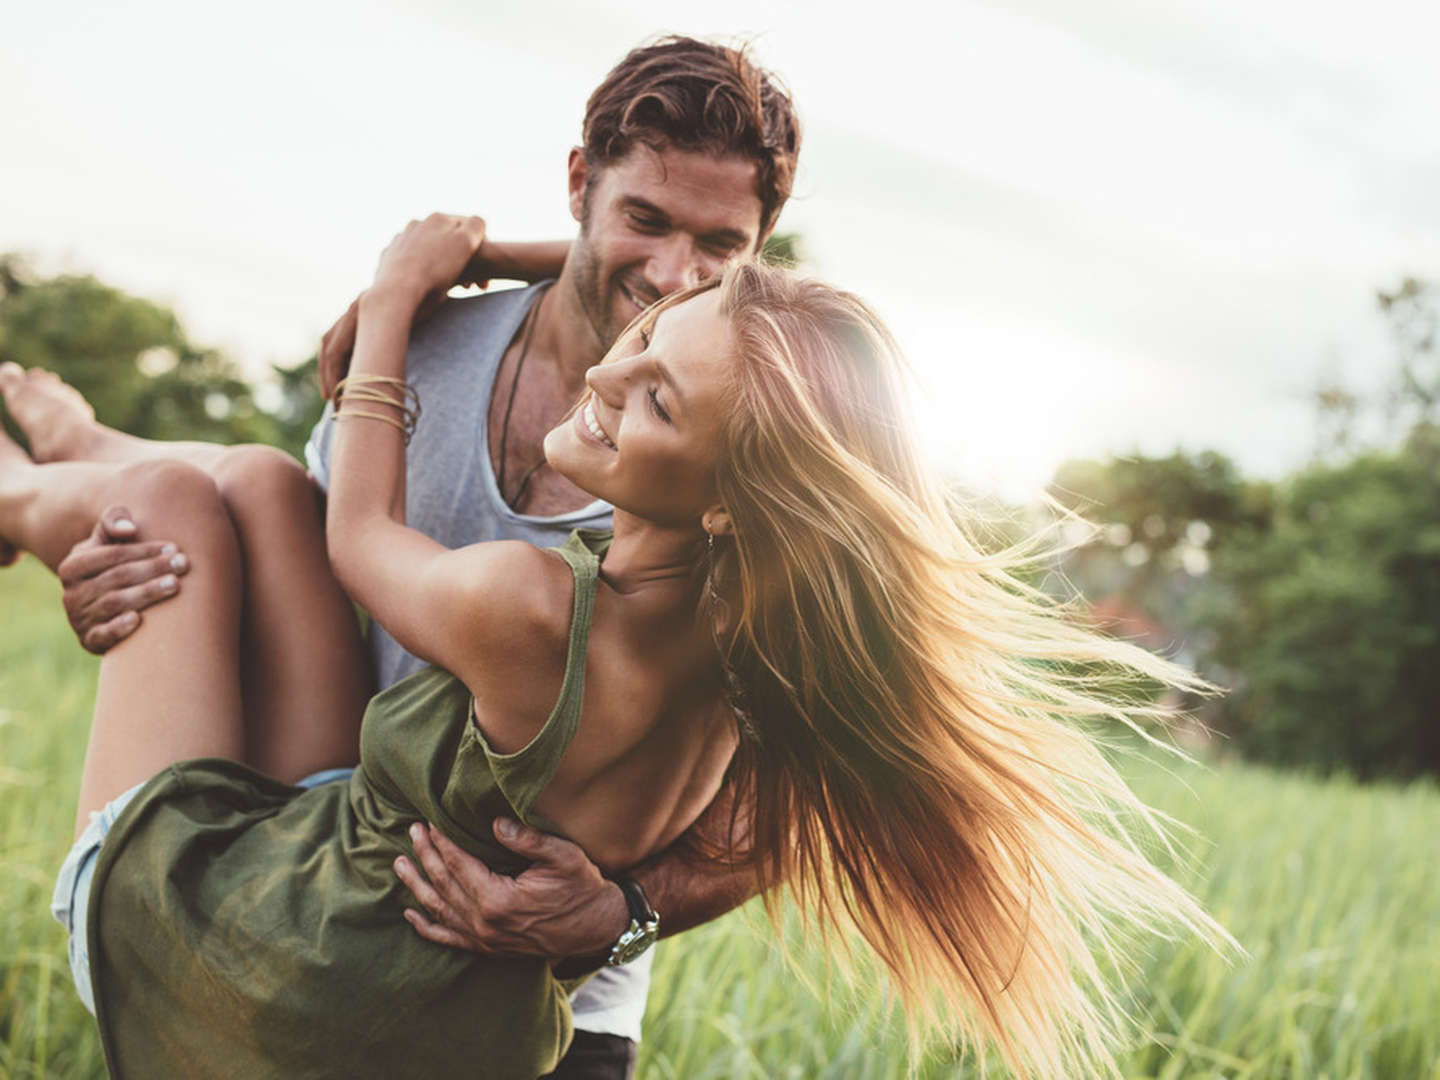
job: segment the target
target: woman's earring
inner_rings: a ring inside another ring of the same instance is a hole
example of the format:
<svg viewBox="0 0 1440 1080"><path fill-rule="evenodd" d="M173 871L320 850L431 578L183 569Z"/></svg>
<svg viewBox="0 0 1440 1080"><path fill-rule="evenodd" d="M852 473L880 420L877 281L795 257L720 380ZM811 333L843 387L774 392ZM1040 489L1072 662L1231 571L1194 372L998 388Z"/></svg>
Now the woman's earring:
<svg viewBox="0 0 1440 1080"><path fill-rule="evenodd" d="M729 661L727 653L720 643L718 629L719 618L726 610L726 606L716 587L715 536L707 529L707 555L706 584L717 648L720 652L725 697L737 720L742 735L755 742L759 743L759 733L755 726L749 709L743 684Z"/></svg>

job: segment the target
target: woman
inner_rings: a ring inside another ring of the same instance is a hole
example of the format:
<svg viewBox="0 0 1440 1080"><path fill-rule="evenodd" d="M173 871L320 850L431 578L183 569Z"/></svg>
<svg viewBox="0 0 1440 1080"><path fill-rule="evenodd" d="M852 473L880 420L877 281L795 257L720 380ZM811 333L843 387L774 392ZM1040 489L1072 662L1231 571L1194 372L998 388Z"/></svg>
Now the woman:
<svg viewBox="0 0 1440 1080"><path fill-rule="evenodd" d="M317 540L295 529L312 573L280 584L255 605L276 635L301 622L300 657L317 685L353 686L360 654L336 581L411 651L438 665L374 699L361 732L361 766L347 785L290 786L332 760L354 718L336 707L247 723L247 693L273 676L243 656L239 597L242 556L248 597L297 554L247 530L243 494L254 487L167 462L127 468L33 465L12 445L0 451L0 538L54 560L109 501L123 500L193 557L185 596L104 659L81 803L113 824L96 860L87 935L98 1018L115 1075L539 1075L568 1039L564 989L541 962L491 960L428 945L402 924L390 860L409 851L405 826L422 816L498 868L510 864L488 833L491 818L510 811L572 837L608 872L622 869L678 837L730 774L751 814L736 849L764 887L785 883L826 928L852 920L889 968L918 1025L991 1034L1018 1069L1072 1076L1102 1059L1116 1019L1086 945L1114 919L1174 920L1217 941L1221 931L1137 852L1115 821L1143 809L1067 718L1135 715L1105 693L1108 677L1129 672L1187 686L1186 674L1142 652L1077 630L968 542L920 461L905 420L899 356L883 325L853 296L751 266L650 308L588 377L589 394L545 440L551 466L616 509L614 541L577 535L556 554L505 542L448 552L403 525L404 345L422 297L459 274L479 239L460 222L412 225L388 250L361 308L353 369L342 399L326 529L333 580ZM318 638L342 642L329 660L303 648ZM280 495L302 523L308 495ZM238 763L263 763L274 781Z"/></svg>

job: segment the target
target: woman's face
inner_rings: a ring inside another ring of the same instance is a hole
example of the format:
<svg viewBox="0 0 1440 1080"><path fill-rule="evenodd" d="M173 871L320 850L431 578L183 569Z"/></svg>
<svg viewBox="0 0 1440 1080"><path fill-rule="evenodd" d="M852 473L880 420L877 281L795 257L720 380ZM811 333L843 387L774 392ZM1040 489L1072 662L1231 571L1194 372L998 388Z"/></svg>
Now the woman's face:
<svg viewBox="0 0 1440 1080"><path fill-rule="evenodd" d="M704 510L716 503L714 467L723 423L731 340L730 327L719 311L719 291L712 289L661 312L621 336L602 363L586 372L589 392L577 408L545 437L544 448L549 463L579 487L631 514L667 525L695 524Z"/></svg>

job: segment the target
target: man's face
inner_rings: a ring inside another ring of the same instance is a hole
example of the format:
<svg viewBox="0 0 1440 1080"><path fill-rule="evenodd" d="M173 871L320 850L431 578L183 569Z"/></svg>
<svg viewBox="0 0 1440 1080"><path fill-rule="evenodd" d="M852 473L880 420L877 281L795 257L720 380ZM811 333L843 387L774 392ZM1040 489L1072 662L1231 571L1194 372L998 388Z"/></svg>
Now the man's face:
<svg viewBox="0 0 1440 1080"><path fill-rule="evenodd" d="M582 226L571 256L579 301L602 347L607 349L640 311L661 297L715 275L730 259L752 255L760 240L761 202L756 190L756 163L744 157L666 148L658 151L639 145L622 159L590 172L581 151L572 151L570 162L570 199L572 213Z"/></svg>

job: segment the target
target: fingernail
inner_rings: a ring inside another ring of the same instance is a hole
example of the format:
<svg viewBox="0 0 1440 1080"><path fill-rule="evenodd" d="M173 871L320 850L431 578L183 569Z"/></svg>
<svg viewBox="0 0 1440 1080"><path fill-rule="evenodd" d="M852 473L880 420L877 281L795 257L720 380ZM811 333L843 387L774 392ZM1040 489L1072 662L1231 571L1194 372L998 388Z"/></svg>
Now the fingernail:
<svg viewBox="0 0 1440 1080"><path fill-rule="evenodd" d="M421 824L417 822L410 825L409 832L412 841L417 841L423 836L423 828Z"/></svg>
<svg viewBox="0 0 1440 1080"><path fill-rule="evenodd" d="M517 831L517 825L513 820L506 818L501 818L496 821L496 829L499 834L507 838L513 838Z"/></svg>
<svg viewBox="0 0 1440 1080"><path fill-rule="evenodd" d="M160 550L160 554L163 556L167 556L174 555L178 550L175 544L171 543L165 543Z"/></svg>
<svg viewBox="0 0 1440 1080"><path fill-rule="evenodd" d="M127 631L133 628L138 623L139 615L132 611L121 615L118 621L120 629Z"/></svg>
<svg viewBox="0 0 1440 1080"><path fill-rule="evenodd" d="M166 591L174 590L178 585L178 579L172 575L164 575L158 582L160 588Z"/></svg>
<svg viewBox="0 0 1440 1080"><path fill-rule="evenodd" d="M184 571L188 566L188 558L183 554L175 554L170 558L169 563L172 568L177 571Z"/></svg>
<svg viewBox="0 0 1440 1080"><path fill-rule="evenodd" d="M115 520L113 528L120 530L133 530L135 526L134 522L128 519L123 518Z"/></svg>

